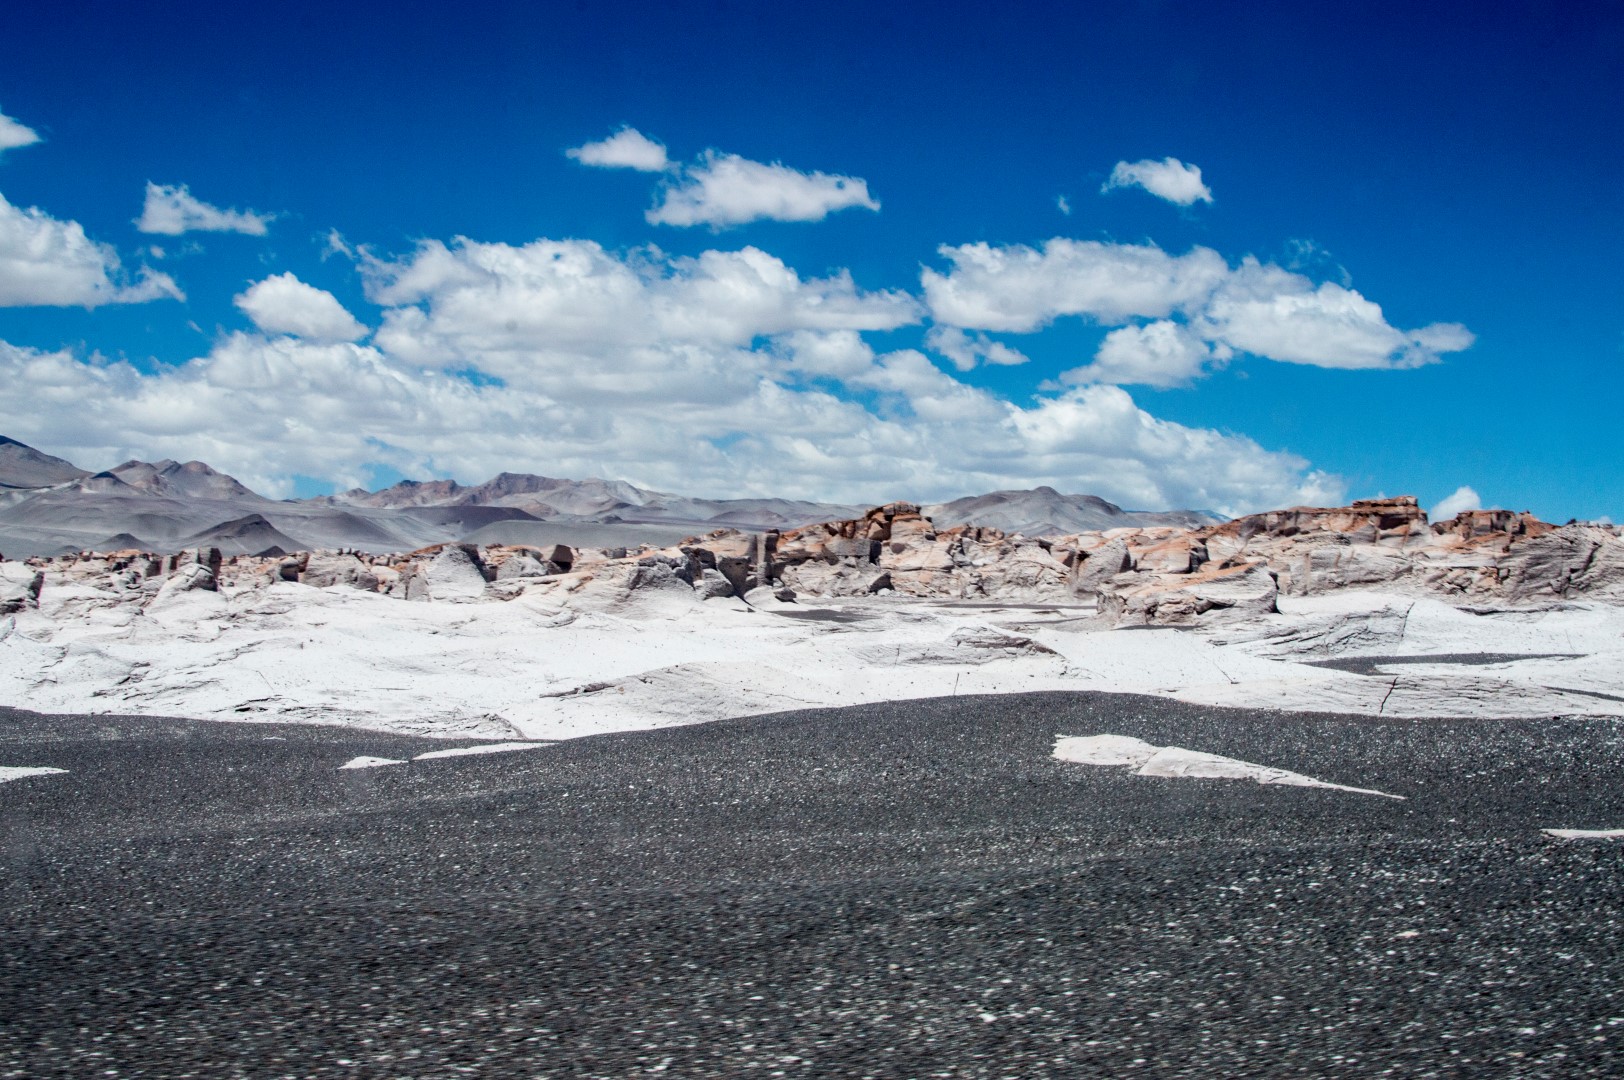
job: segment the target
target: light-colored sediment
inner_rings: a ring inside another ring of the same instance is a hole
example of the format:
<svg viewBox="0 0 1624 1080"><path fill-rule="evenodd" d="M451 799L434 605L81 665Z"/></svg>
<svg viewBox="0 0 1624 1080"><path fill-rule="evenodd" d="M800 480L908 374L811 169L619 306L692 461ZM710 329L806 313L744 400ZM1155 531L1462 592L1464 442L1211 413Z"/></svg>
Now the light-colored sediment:
<svg viewBox="0 0 1624 1080"><path fill-rule="evenodd" d="M1216 705L1403 716L1624 715L1624 541L1608 527L1545 525L1523 516L1475 513L1432 527L1410 499L1330 509L1301 509L1195 529L1137 528L1038 540L968 526L939 532L912 506L894 503L856 519L759 537L723 530L668 549L614 550L443 545L391 557L331 551L272 558L228 557L207 549L163 557L129 551L2 564L7 613L0 616L0 703L42 711L120 713L342 724L428 734L543 740L776 711L921 697L1059 690L1130 691ZM1387 658L1356 672L1321 665L1363 657Z"/></svg>

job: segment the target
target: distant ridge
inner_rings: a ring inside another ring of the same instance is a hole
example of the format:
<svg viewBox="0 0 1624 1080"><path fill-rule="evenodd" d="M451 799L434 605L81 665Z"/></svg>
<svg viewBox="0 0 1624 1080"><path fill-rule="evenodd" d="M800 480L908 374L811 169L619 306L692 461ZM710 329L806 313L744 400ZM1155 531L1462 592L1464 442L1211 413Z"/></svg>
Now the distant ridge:
<svg viewBox="0 0 1624 1080"><path fill-rule="evenodd" d="M120 546L169 551L206 546L234 554L344 547L373 552L406 551L445 542L507 543L546 542L611 547L670 542L722 528L782 531L820 522L860 518L866 507L775 498L705 499L646 489L626 481L595 478L573 480L506 471L479 485L464 485L453 480L403 481L377 491L358 489L310 499L274 501L201 461L129 461L94 474L8 438L0 437L0 550L12 557ZM999 491L926 507L939 528L968 523L1039 537L1128 526L1209 524L1222 519L1196 511L1129 512L1093 495L1066 495L1042 486L1029 491Z"/></svg>
<svg viewBox="0 0 1624 1080"><path fill-rule="evenodd" d="M923 513L940 528L963 525L997 528L1007 533L1021 533L1028 536L1050 536L1127 527L1166 526L1190 528L1220 523L1226 519L1208 512L1185 510L1161 511L1129 511L1094 495L1065 495L1046 485L1028 490L1003 490L923 507Z"/></svg>

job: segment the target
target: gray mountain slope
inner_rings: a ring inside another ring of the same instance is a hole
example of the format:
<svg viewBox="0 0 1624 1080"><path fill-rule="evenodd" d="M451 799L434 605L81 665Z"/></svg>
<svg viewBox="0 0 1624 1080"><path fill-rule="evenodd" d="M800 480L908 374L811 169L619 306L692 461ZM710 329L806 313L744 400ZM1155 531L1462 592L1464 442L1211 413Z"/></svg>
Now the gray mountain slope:
<svg viewBox="0 0 1624 1080"><path fill-rule="evenodd" d="M1050 536L1117 528L1165 525L1188 528L1217 523L1225 519L1205 512L1181 510L1161 512L1129 511L1094 495L1065 495L1048 486L1027 490L1004 490L923 507L923 513L940 528L962 525L993 527L1008 533L1019 532L1029 536Z"/></svg>
<svg viewBox="0 0 1624 1080"><path fill-rule="evenodd" d="M0 487L28 489L44 487L72 481L90 475L86 471L63 459L46 454L9 437L0 436Z"/></svg>
<svg viewBox="0 0 1624 1080"><path fill-rule="evenodd" d="M563 544L574 547L635 547L642 544L671 545L704 530L686 526L655 523L634 523L596 522L583 519L546 521L512 519L494 522L462 537L467 542L483 545L500 544L545 546Z"/></svg>
<svg viewBox="0 0 1624 1080"><path fill-rule="evenodd" d="M236 519L220 523L182 539L175 545L178 549L218 547L224 555L254 554L274 547L286 552L311 549L312 544L290 537L276 528L263 515L251 514Z"/></svg>

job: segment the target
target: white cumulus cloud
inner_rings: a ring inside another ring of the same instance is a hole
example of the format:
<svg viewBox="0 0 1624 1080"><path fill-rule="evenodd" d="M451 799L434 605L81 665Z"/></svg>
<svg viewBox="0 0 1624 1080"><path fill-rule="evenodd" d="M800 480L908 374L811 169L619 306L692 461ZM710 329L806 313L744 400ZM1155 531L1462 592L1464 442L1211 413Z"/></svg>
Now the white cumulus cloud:
<svg viewBox="0 0 1624 1080"><path fill-rule="evenodd" d="M4 113L0 113L0 152L34 144L43 140L37 132Z"/></svg>
<svg viewBox="0 0 1624 1080"><path fill-rule="evenodd" d="M1224 362L1230 351L1222 347L1217 351L1184 325L1167 320L1159 320L1148 324L1122 327L1108 333L1096 353L1093 364L1061 373L1060 382L1072 384L1102 383L1119 384L1139 384L1165 388L1187 385L1205 373L1209 364Z"/></svg>
<svg viewBox="0 0 1624 1080"><path fill-rule="evenodd" d="M194 231L217 232L234 232L257 236L264 236L274 215L250 211L224 210L204 202L191 195L187 185L159 185L149 181L146 187L145 198L142 214L136 221L137 228L145 234L178 235Z"/></svg>
<svg viewBox="0 0 1624 1080"><path fill-rule="evenodd" d="M137 303L165 297L185 299L180 289L169 275L143 268L133 280L122 270L119 257L111 246L90 240L80 223L55 219L39 208L18 208L0 195L0 306L83 306L89 308L111 303Z"/></svg>
<svg viewBox="0 0 1624 1080"><path fill-rule="evenodd" d="M604 168L625 168L648 172L662 172L669 167L666 149L662 144L644 135L630 126L624 126L611 136L596 142L591 142L565 151L567 156L585 165Z"/></svg>
<svg viewBox="0 0 1624 1080"><path fill-rule="evenodd" d="M1229 272L1225 260L1213 250L1197 246L1183 256L1173 256L1152 245L1133 245L1053 238L1037 249L1022 245L995 246L985 242L940 248L938 252L953 265L946 274L927 268L922 271L923 292L935 321L949 326L1029 333L1064 315L1088 316L1106 324L1123 322L1136 317L1161 318L1176 310L1202 303Z"/></svg>
<svg viewBox="0 0 1624 1080"><path fill-rule="evenodd" d="M1238 350L1278 361L1342 369L1409 368L1439 361L1442 353L1465 350L1475 338L1463 325L1448 323L1433 324L1414 331L1403 331L1388 324L1380 306L1356 291L1328 281L1315 286L1308 278L1248 258L1225 279L1198 320L1204 335Z"/></svg>
<svg viewBox="0 0 1624 1080"><path fill-rule="evenodd" d="M650 223L677 226L707 225L715 229L760 220L795 221L817 221L836 211L853 207L879 211L880 203L871 197L864 179L820 172L802 172L778 163L767 164L710 150L663 188L658 203L644 215Z"/></svg>
<svg viewBox="0 0 1624 1080"><path fill-rule="evenodd" d="M679 356L716 366L709 381L754 378L750 370L726 358L727 351L749 349L757 339L799 332L889 330L918 321L921 309L905 292L861 292L845 272L820 279L804 279L778 259L754 247L670 259L654 249L618 257L590 240L540 240L519 247L458 239L450 245L430 240L400 261L371 260L364 267L370 300L389 307L376 340L386 349L425 365L461 368L471 363L499 378L519 381L554 377L620 389L623 394L664 393L665 380L686 378Z"/></svg>
<svg viewBox="0 0 1624 1080"><path fill-rule="evenodd" d="M354 484L382 464L410 475L482 480L504 469L624 478L655 488L716 496L789 495L857 502L954 497L968 492L1048 484L1143 508L1196 507L1234 513L1292 503L1336 501L1341 485L1293 455L1265 449L1249 439L1156 419L1115 386L1084 386L1017 405L965 382L918 350L878 352L862 336L918 322L922 307L907 293L862 291L845 271L809 278L755 247L674 258L651 248L618 255L588 241L540 240L523 245L428 241L395 260L362 255L359 267L370 298L387 309L370 344L261 333L233 333L188 362L150 368L0 344L0 429L92 465L132 456L202 458L272 495L288 494L294 474ZM962 343L983 362L995 341L964 333Z"/></svg>
<svg viewBox="0 0 1624 1080"><path fill-rule="evenodd" d="M1170 157L1158 161L1150 159L1133 162L1120 161L1115 166L1108 180L1101 188L1102 193L1125 187L1140 187L1157 197L1181 206L1189 206L1199 201L1209 203L1213 201L1212 190L1203 182L1201 169Z"/></svg>
<svg viewBox="0 0 1624 1080"><path fill-rule="evenodd" d="M1105 363L1085 377L1099 381L1131 381L1162 385L1180 369L1192 377L1205 367L1192 366L1192 342L1204 343L1215 360L1239 351L1277 361L1343 369L1405 369L1439 361L1443 354L1469 348L1475 336L1459 323L1435 323L1410 331L1391 326L1378 305L1347 286L1320 282L1249 257L1233 268L1216 252L1199 246L1178 257L1156 247L1054 238L1042 246L973 244L938 249L952 265L946 273L926 267L920 276L926 301L937 324L968 329L1031 332L1062 316L1082 316L1107 325L1162 319L1180 327L1178 335L1163 327L1148 339L1142 331L1108 338ZM1161 380L1134 376L1160 370Z"/></svg>
<svg viewBox="0 0 1624 1080"><path fill-rule="evenodd" d="M1482 509L1482 503L1479 495L1472 487L1463 485L1457 488L1453 493L1442 500L1431 509L1428 517L1433 521L1443 521L1451 519L1464 512Z"/></svg>
<svg viewBox="0 0 1624 1080"><path fill-rule="evenodd" d="M289 271L260 280L234 299L235 305L247 314L257 327L269 334L291 334L313 341L353 341L365 335L368 331L331 293L303 282Z"/></svg>

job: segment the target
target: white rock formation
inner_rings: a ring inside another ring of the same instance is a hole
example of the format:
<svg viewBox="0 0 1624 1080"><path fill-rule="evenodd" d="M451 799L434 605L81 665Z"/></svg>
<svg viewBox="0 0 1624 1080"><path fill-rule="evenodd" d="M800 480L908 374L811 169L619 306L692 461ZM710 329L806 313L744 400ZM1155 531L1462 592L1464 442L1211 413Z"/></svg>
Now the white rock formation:
<svg viewBox="0 0 1624 1080"><path fill-rule="evenodd" d="M0 564L15 601L0 619L0 702L37 709L355 724L421 733L532 740L799 708L940 695L1046 690L1105 690L1169 696L1192 702L1396 716L1624 715L1624 606L1620 606L1624 542L1608 527L1552 526L1502 512L1474 512L1432 527L1411 500L1388 500L1332 509L1301 508L1188 531L1163 526L1034 539L983 528L938 529L909 504L888 504L860 517L765 536L721 530L662 549L447 545L392 555L329 551L259 558L198 549L167 557L129 550Z"/></svg>

